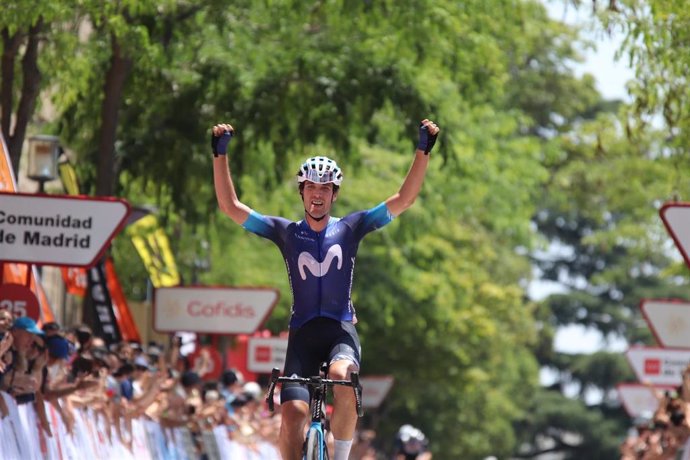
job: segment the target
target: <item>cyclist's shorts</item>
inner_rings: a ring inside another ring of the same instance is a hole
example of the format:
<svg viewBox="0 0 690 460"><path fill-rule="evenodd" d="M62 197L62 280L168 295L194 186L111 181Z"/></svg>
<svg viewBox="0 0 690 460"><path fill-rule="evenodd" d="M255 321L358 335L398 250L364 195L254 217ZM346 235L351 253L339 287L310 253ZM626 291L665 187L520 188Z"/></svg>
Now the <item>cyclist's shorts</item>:
<svg viewBox="0 0 690 460"><path fill-rule="evenodd" d="M290 330L283 375L290 376L310 377L319 375L321 363L326 362L330 364L336 361L344 359L352 361L359 370L361 355L360 342L354 324L347 321L341 321L323 317L319 317L309 321L301 327ZM288 383L282 385L281 394L281 403L293 400L302 400L309 403L309 391L307 386L294 383Z"/></svg>

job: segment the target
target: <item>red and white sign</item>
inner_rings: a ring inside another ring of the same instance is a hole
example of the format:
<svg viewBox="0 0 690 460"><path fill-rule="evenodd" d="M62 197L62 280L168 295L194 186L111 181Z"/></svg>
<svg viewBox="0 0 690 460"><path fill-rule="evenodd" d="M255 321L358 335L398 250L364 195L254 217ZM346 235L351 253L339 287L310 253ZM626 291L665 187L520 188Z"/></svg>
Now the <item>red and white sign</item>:
<svg viewBox="0 0 690 460"><path fill-rule="evenodd" d="M668 385L674 386L682 383L682 374L690 362L690 350L650 347L633 347L626 352L626 356L639 381L661 386Z"/></svg>
<svg viewBox="0 0 690 460"><path fill-rule="evenodd" d="M275 337L265 338L267 337L250 337L248 341L247 366L249 371L259 373L270 373L274 367L283 370L287 348L287 338Z"/></svg>
<svg viewBox="0 0 690 460"><path fill-rule="evenodd" d="M49 265L91 267L99 259L111 240L123 226L130 209L129 204L123 200L111 198L91 198L62 195L37 195L0 192L0 260L13 262Z"/></svg>
<svg viewBox="0 0 690 460"><path fill-rule="evenodd" d="M4 284L0 285L0 310L8 310L12 313L14 317L27 316L38 322L40 315L39 300L29 287L19 284L12 284Z"/></svg>
<svg viewBox="0 0 690 460"><path fill-rule="evenodd" d="M394 380L393 376L386 375L384 376L360 376L360 383L362 387L362 408L375 408L379 407L386 397L393 386Z"/></svg>
<svg viewBox="0 0 690 460"><path fill-rule="evenodd" d="M690 267L690 203L677 203L673 202L664 204L659 211L660 216L668 232L674 241L678 249L681 253L687 266Z"/></svg>
<svg viewBox="0 0 690 460"><path fill-rule="evenodd" d="M266 288L192 287L173 287L157 288L155 292L153 313L154 317L154 328L160 332L169 332L184 331L202 333L229 334L250 334L256 331L270 314L280 296L276 289Z"/></svg>
<svg viewBox="0 0 690 460"><path fill-rule="evenodd" d="M654 388L641 384L624 384L616 385L617 392L623 406L630 417L636 417L646 415L650 416L655 412L659 405L659 401L654 391L660 392L673 390L673 386L659 387Z"/></svg>
<svg viewBox="0 0 690 460"><path fill-rule="evenodd" d="M644 317L659 344L664 347L679 348L690 348L690 302L686 302L681 300L662 300L644 299L640 307Z"/></svg>

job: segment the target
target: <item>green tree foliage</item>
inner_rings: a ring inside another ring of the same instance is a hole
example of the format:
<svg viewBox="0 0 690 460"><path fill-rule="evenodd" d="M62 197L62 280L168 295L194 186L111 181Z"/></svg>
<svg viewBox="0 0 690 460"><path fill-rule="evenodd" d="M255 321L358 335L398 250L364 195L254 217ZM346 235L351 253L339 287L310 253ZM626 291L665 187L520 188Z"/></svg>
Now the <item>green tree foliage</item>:
<svg viewBox="0 0 690 460"><path fill-rule="evenodd" d="M551 413L548 405L537 396L533 413L537 416L524 425L532 436L532 449L523 456L530 457L542 450L537 445L534 430L556 443L548 448L562 452L569 458L614 458L629 421L616 401L613 389L617 383L634 380L628 365L620 354L602 352L591 355L570 355L554 352L549 344L557 327L575 324L600 331L605 339L623 338L630 343L652 344L653 339L640 314L639 305L644 298L685 298L687 294L687 277L658 215L658 209L664 201L688 194L682 174L686 160L684 151L687 141L679 132L684 116L674 112L688 97L674 90L680 74L679 68L687 65L683 50L677 51L668 39L686 34L681 6L666 2L651 2L648 9L635 2L610 2L602 16L605 25L616 34L622 29L626 37L622 54L628 52L636 72L636 79L628 85L635 102L629 107L623 105L618 113L601 113L613 105L600 103L582 109L575 119L550 140L550 155L545 164L551 175L534 222L550 244L550 250L534 255L543 279L561 284L565 291L548 297L538 310L537 317L542 328L537 353L540 363L557 372L558 379L549 398L573 411L561 431L554 431L559 415ZM580 417L606 417L601 430L593 430L576 422ZM589 407L584 403L586 391L594 388L603 395L602 403ZM663 114L668 133L659 133L649 121ZM578 388L579 402L565 398L560 392L567 386ZM541 416L548 420L539 428ZM566 442L564 434L573 442Z"/></svg>
<svg viewBox="0 0 690 460"><path fill-rule="evenodd" d="M0 12L0 37L2 41L2 54L0 68L0 127L7 144L15 175L17 174L25 137L36 108L41 106L39 96L42 90L50 87L54 80L54 73L62 71L64 60L55 57L70 53L69 38L70 34L62 30L51 30L51 23L66 23L73 12L71 3L55 2L48 3L29 0L5 4Z"/></svg>
<svg viewBox="0 0 690 460"><path fill-rule="evenodd" d="M634 100L630 110L631 116L629 134L634 137L654 126L655 121L662 120L668 136L664 146L675 155L680 170L687 168L687 148L690 143L690 118L688 106L690 99L690 91L688 87L688 63L690 59L690 34L688 26L690 22L690 13L683 2L673 2L657 0L651 0L641 4L635 1L619 1L615 9L602 14L602 20L609 28L623 35L624 41L620 54L628 59L635 72L635 79L629 84L628 89Z"/></svg>
<svg viewBox="0 0 690 460"><path fill-rule="evenodd" d="M652 191L620 195L604 186L611 174L639 174L640 186L651 184L654 162L643 156L644 142L629 166L625 146L597 115L606 105L596 94L591 77L572 77L574 31L548 19L542 5L532 1L476 0L467 2L323 1L143 1L70 3L73 15L51 24L70 55L51 82L58 115L53 128L78 155L80 175L90 193L115 193L137 204L155 204L171 238L186 281L198 276L209 284L278 286L283 296L268 325L275 333L286 327L291 295L280 255L270 243L250 235L215 210L208 139L210 125L225 120L238 128L230 149L231 165L242 200L259 211L299 219L303 212L293 175L304 156L321 153L336 157L347 175L335 209L337 215L372 206L396 192L409 166L420 118L434 118L443 128L421 196L412 209L385 229L368 236L360 250L353 293L364 351L364 373L393 375L397 382L382 412L377 428L385 441L401 424L412 421L426 433L438 458L481 458L487 455L508 456L532 434L554 427L578 431L588 422L605 428L581 432L597 450L613 430L601 417L573 409L574 426L559 425L552 393L537 392L537 359L561 369L574 381L599 385L613 376L592 374L589 362L559 362L536 333L541 325L542 337L572 314L579 318L573 299L538 307L526 299L525 288L531 277L531 254L541 239L560 238L560 218L598 225L565 243L598 258L600 248L618 248L616 228L637 239L651 224L635 233L635 220L623 212L641 213L639 200L652 196ZM112 249L130 297L145 296L144 272L127 239L118 236ZM613 297L580 320L604 324L619 334L624 312ZM609 264L599 283L613 293L626 280L622 266ZM635 255L641 277L646 274L643 258L654 252L625 240L621 243ZM204 240L209 242L210 270L201 274L193 268ZM584 304L603 293L581 290ZM586 192L599 189L609 201L602 203ZM599 134L606 154L591 147ZM614 207L622 197L630 201L620 211ZM72 30L81 25L79 40Z"/></svg>

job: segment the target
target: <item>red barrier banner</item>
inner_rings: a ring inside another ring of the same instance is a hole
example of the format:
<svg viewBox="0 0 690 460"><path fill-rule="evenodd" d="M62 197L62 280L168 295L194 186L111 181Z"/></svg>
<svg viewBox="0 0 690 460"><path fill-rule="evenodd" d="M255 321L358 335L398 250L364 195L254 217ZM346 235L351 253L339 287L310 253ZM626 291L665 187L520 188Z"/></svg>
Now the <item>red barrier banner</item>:
<svg viewBox="0 0 690 460"><path fill-rule="evenodd" d="M76 296L85 297L87 286L87 276L86 269L82 267L63 267L62 272L63 279L68 293ZM69 161L61 161L58 167L61 180L63 187L68 195L79 195L81 191L75 169Z"/></svg>
<svg viewBox="0 0 690 460"><path fill-rule="evenodd" d="M111 258L105 259L105 273L107 286L109 291L116 320L123 340L141 342L141 338L137 327L134 321L125 296L115 269L114 264Z"/></svg>
<svg viewBox="0 0 690 460"><path fill-rule="evenodd" d="M67 293L80 297L84 297L85 296L88 283L86 269L79 267L62 267L61 270L63 280Z"/></svg>

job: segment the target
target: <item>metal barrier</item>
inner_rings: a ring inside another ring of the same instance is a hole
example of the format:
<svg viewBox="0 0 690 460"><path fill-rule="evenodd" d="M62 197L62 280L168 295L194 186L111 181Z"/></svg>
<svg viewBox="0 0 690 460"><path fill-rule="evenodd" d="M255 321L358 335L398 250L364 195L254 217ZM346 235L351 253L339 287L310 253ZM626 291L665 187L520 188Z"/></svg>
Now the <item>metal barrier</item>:
<svg viewBox="0 0 690 460"><path fill-rule="evenodd" d="M52 404L46 403L46 411L52 437L41 427L32 404L17 404L14 398L8 394L0 391L1 395L10 414L0 420L0 457L7 460L69 460L109 458L128 460L196 460L200 457L189 429L185 428L165 428L153 420L142 417L131 420L131 429L127 428L124 422L120 424L119 431L114 426L109 428L103 417L88 409L77 409L72 412L75 418L73 429L69 432L60 414ZM250 446L231 440L226 426L220 425L210 430L202 431L199 439L208 460L280 460L280 455L274 446L266 442L259 442Z"/></svg>

